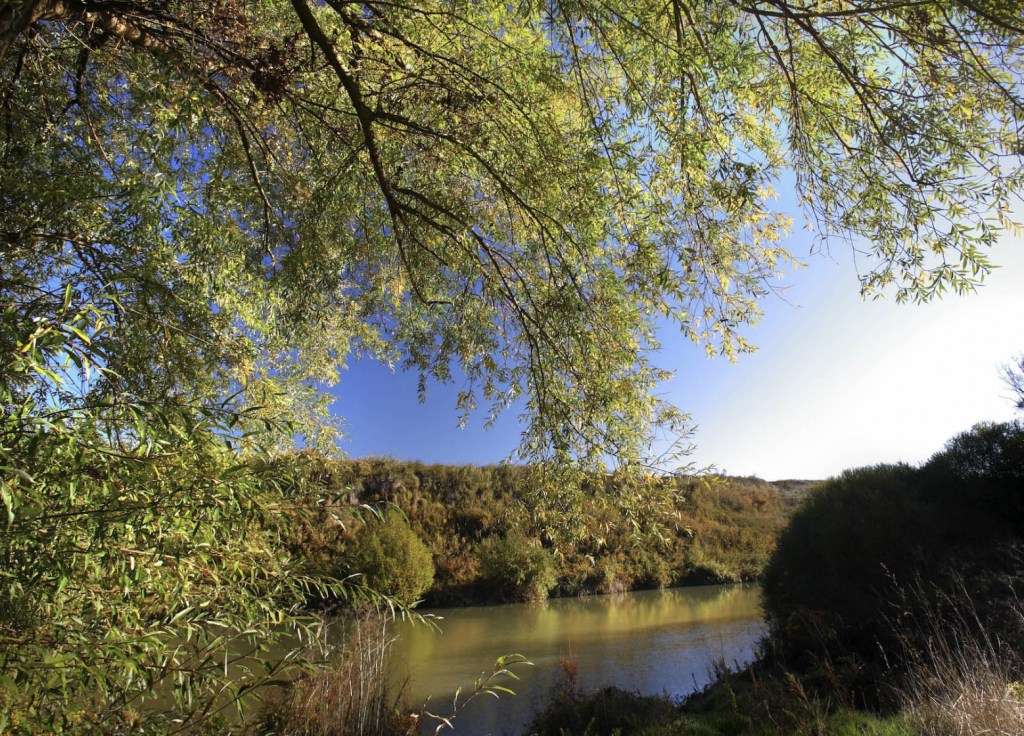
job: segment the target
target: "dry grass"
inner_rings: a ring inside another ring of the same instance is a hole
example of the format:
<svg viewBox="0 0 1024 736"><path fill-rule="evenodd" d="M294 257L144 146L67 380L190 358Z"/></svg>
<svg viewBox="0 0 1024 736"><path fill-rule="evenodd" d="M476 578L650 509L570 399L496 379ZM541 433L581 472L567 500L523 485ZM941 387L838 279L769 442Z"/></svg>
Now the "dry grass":
<svg viewBox="0 0 1024 736"><path fill-rule="evenodd" d="M1024 671L1024 664L1018 652L987 633L966 595L962 600L944 607L944 613L939 615L934 607L928 609L913 640L917 645L909 653L910 666L903 693L906 708L921 736L1019 736L1024 733L1024 689L1018 681ZM1024 610L1018 604L1014 613L1024 625Z"/></svg>
<svg viewBox="0 0 1024 736"><path fill-rule="evenodd" d="M392 690L388 676L395 637L388 632L388 617L376 614L362 614L347 623L343 644L327 667L322 668L295 683L283 701L276 706L279 714L274 727L268 731L281 736L407 736L416 732L416 725L403 706L404 688L397 693Z"/></svg>
<svg viewBox="0 0 1024 736"><path fill-rule="evenodd" d="M907 691L910 703L910 713L922 736L978 736L982 734L1017 736L1024 733L1024 706L1018 685L1013 679L1015 670L994 652L981 645L969 645L960 649L948 650L941 644L944 651L929 667L912 671Z"/></svg>

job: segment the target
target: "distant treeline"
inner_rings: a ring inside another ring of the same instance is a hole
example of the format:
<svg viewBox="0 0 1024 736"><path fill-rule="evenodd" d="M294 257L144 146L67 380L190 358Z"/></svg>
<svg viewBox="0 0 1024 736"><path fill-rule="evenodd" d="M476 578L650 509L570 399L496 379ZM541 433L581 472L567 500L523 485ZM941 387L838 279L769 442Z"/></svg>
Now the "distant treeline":
<svg viewBox="0 0 1024 736"><path fill-rule="evenodd" d="M536 475L530 468L513 466L432 465L378 458L342 461L307 455L297 459L306 486L300 491L318 506L288 542L289 551L302 559L311 572L345 575L361 572L372 587L406 601L424 597L427 605L457 605L603 593L679 585L750 581L759 579L793 507L811 486L809 481L768 482L755 478L656 478L630 490L637 502L622 505L621 481L613 475L595 477L569 508L546 508L544 498L533 485Z"/></svg>

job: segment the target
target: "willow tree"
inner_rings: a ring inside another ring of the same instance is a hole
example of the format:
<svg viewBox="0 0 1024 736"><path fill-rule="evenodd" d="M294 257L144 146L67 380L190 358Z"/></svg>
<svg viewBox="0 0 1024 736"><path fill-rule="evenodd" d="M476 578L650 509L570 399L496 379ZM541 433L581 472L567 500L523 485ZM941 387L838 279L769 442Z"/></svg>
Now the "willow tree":
<svg viewBox="0 0 1024 736"><path fill-rule="evenodd" d="M87 558L136 566L135 556L110 556L102 513L116 484L85 501L71 474L57 474L40 491L39 448L61 437L83 438L107 463L166 446L156 457L190 457L195 437L220 445L290 421L311 442L331 443L331 427L320 391L349 360L366 357L420 373L423 393L432 382L463 381L458 408L493 415L513 405L526 407L521 455L528 460L597 468L613 457L627 469L641 466L655 432L685 432L686 417L655 393L666 373L652 361L660 327L673 326L709 352L734 356L752 349L743 336L775 274L794 258L783 245L791 221L771 208L776 185L790 181L819 237L849 239L864 249L862 291L918 301L974 287L988 271L987 248L1011 222L1008 213L1021 185L1021 24L1019 4L1002 2L715 0L650 0L325 2L10 0L0 4L0 175L4 392L3 493L17 550L36 543L58 517L75 542L51 559ZM167 520L164 513L133 511L117 523L142 533ZM23 591L33 571L8 562L4 578ZM51 601L67 600L65 576L45 576ZM168 621L188 609L168 593ZM15 686L24 694L33 683L26 664ZM66 519L94 520L87 533Z"/></svg>
<svg viewBox="0 0 1024 736"><path fill-rule="evenodd" d="M15 306L73 285L73 303L102 306L115 317L103 345L112 378L90 388L118 395L224 397L315 420L317 386L335 381L346 360L365 355L421 373L424 384L466 376L461 407L496 412L523 398L527 402L527 456L638 458L651 426L681 418L651 394L662 374L649 360L662 317L711 351L733 355L750 349L740 330L758 317L757 301L789 254L781 243L790 221L772 209L773 185L791 173L806 211L822 235L862 238L869 252L861 283L868 294L890 286L899 298L926 299L946 289L967 290L988 268L985 248L997 235L1020 183L1021 22L1016 4L979 2L722 2L324 3L76 2L27 0L5 3L0 13L4 297Z"/></svg>

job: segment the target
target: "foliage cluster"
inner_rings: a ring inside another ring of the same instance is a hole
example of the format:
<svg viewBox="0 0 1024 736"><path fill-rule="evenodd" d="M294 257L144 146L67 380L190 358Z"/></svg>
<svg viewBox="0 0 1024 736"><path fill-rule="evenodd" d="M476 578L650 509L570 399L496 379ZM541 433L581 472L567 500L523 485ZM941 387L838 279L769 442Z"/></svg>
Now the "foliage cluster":
<svg viewBox="0 0 1024 736"><path fill-rule="evenodd" d="M595 476L574 509L555 511L550 501L538 496L534 469L515 466L442 466L377 458L351 461L331 460L306 453L303 459L305 494L334 501L318 505L321 515L301 528L288 547L309 561L312 570L333 570L337 576L360 571L352 563L359 556L354 512L359 506L392 504L403 511L416 535L426 543L437 569L434 584L426 598L431 605L440 605L609 592L683 584L751 581L759 578L790 510L773 485L754 478L707 479L673 478L650 480L635 493L647 492L647 507L617 505L626 481L614 476Z"/></svg>
<svg viewBox="0 0 1024 736"><path fill-rule="evenodd" d="M525 537L513 530L502 536L493 535L486 538L479 547L478 552L482 584L499 600L536 600L546 598L556 583L554 564L548 551L532 543Z"/></svg>
<svg viewBox="0 0 1024 736"><path fill-rule="evenodd" d="M801 2L614 0L367 3L168 0L20 0L0 5L0 194L6 267L0 274L5 303L22 308L44 290L71 285L74 303L116 313L113 329L95 337L106 353L105 391L228 401L247 425L267 416L286 417L304 428L306 443L330 444L332 428L321 384L336 382L346 362L363 356L416 371L426 387L467 377L457 408L497 414L521 400L526 405L522 452L527 461L602 467L610 454L627 468L649 463L648 442L659 430L686 435L687 417L660 399L656 386L670 374L653 363L659 320L710 352L733 356L752 350L743 331L761 315L757 304L792 258L782 244L791 220L771 206L778 183L793 180L802 210L821 236L863 237L878 266L860 276L866 294L889 289L905 300L970 289L990 270L985 247L1013 225L1010 206L1021 189L1021 26L1017 5L997 2L828 3L810 10Z"/></svg>
<svg viewBox="0 0 1024 736"><path fill-rule="evenodd" d="M793 517L764 575L765 608L774 628L774 641L799 669L802 662L853 661L863 685L889 677L885 673L902 669L901 651L925 650L933 635L921 624L928 616L949 622L967 621L967 633L997 641L1018 653L1024 651L1024 629L1013 605L1024 591L1020 565L1024 528L1024 423L982 424L954 438L922 467L880 466L849 471L817 487ZM971 605L971 615L965 617L959 608L964 600Z"/></svg>
<svg viewBox="0 0 1024 736"><path fill-rule="evenodd" d="M169 732L198 728L266 680L305 661L272 652L285 630L314 640L322 620L302 610L309 597L350 598L357 589L329 577L308 575L282 550L280 540L291 535L291 521L305 512L288 491L292 484L283 473L266 474L267 463L241 462L232 444L240 438L235 414L228 409L168 400L160 403L89 393L89 379L109 371L98 335L109 317L98 310L75 310L71 290L37 296L39 302L60 298L56 319L47 318L47 310L20 312L8 307L0 321L0 468L0 493L5 513L0 535L0 730L6 733L68 733Z"/></svg>

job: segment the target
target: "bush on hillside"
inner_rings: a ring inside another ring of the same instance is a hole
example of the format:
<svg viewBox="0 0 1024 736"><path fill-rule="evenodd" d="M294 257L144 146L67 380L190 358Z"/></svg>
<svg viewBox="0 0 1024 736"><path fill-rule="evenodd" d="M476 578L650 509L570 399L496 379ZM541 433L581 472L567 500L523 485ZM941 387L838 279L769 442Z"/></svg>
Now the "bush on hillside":
<svg viewBox="0 0 1024 736"><path fill-rule="evenodd" d="M636 589L658 589L666 587L672 583L672 572L666 559L655 547L637 544L630 548L626 554L627 565L632 574L632 587Z"/></svg>
<svg viewBox="0 0 1024 736"><path fill-rule="evenodd" d="M421 597L431 586L435 570L431 554L424 543L411 528L407 520L399 510L391 508L380 517L371 519L357 537L354 568L365 576L367 585L374 590L392 597L402 603L412 603Z"/></svg>
<svg viewBox="0 0 1024 736"><path fill-rule="evenodd" d="M521 534L511 531L502 536L492 536L483 541L479 548L480 570L483 584L487 586L494 598L508 601L543 600L556 584L557 578L551 555L544 549L533 544Z"/></svg>

